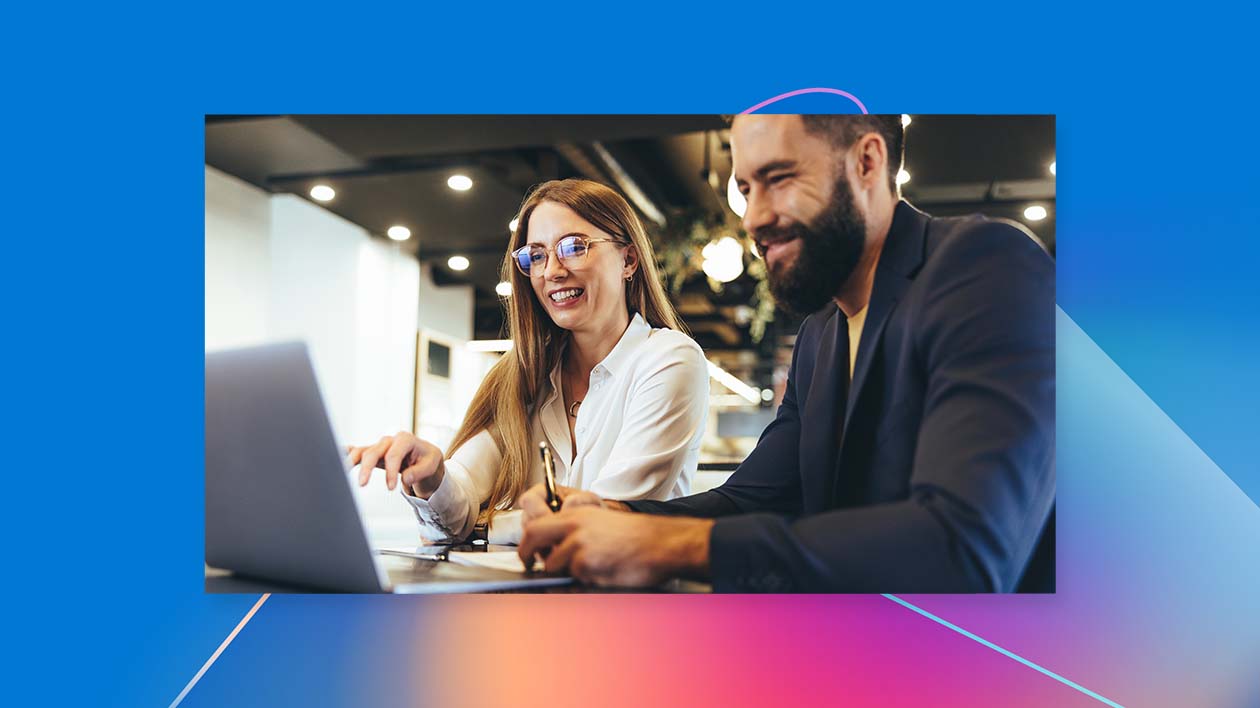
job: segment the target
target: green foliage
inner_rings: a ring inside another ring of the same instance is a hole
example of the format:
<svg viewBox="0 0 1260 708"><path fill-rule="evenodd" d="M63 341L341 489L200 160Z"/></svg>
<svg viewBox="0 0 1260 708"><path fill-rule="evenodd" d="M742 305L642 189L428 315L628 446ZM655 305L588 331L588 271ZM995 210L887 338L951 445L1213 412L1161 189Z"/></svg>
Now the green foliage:
<svg viewBox="0 0 1260 708"><path fill-rule="evenodd" d="M749 238L735 222L706 210L685 210L672 212L668 217L666 226L655 230L652 235L658 263L665 286L672 295L678 295L688 280L702 272L703 259L701 252L706 245L729 235L745 246L745 274L756 281L754 293L747 304L755 310L749 325L749 334L756 343L761 341L768 323L774 319L775 305L769 289L764 261L751 255L748 250ZM706 277L709 287L716 293L723 292L724 284Z"/></svg>

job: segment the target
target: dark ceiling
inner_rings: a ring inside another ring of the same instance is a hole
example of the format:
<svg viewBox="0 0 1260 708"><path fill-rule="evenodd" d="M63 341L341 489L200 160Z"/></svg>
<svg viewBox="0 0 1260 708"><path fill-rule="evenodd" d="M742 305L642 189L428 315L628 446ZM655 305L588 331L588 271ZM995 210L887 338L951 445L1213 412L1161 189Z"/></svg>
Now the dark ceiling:
<svg viewBox="0 0 1260 708"><path fill-rule="evenodd" d="M471 283L477 288L476 337L499 338L501 323L500 301L493 291L509 236L508 225L528 187L553 178L589 177L617 187L646 215L711 212L737 224L723 196L731 164L724 121L717 115L658 116L318 116L206 116L206 163L273 193L292 193L309 199L309 189L319 182L334 187L337 197L321 206L383 238L390 225L410 227L413 237L402 245L432 264L437 283ZM1054 116L914 116L907 130L905 169L912 175L902 192L917 206L938 216L979 212L1024 221L1023 210L1033 203L1045 206L1050 216L1027 225L1054 251L1054 179L1047 169L1055 154ZM695 338L713 358L752 384L768 388L777 348L793 335L800 319L779 313L760 345L753 342L736 311L751 299L754 283L746 274L715 294L701 276L685 285L677 303ZM462 193L449 188L445 180L456 172L471 177L475 186ZM470 258L470 269L457 273L446 268L447 257L458 254Z"/></svg>

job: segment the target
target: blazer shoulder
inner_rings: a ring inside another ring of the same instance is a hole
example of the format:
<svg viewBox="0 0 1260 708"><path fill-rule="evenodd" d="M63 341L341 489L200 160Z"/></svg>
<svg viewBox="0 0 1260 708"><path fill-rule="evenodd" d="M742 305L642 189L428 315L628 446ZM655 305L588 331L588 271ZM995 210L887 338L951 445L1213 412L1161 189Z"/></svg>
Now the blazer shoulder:
<svg viewBox="0 0 1260 708"><path fill-rule="evenodd" d="M931 262L941 257L947 258L979 248L989 251L1016 253L1038 253L1050 258L1045 244L1035 234L1022 224L1009 219L987 217L983 214L972 214L967 217L933 217L927 228L927 261Z"/></svg>
<svg viewBox="0 0 1260 708"><path fill-rule="evenodd" d="M929 282L943 276L952 280L964 273L1005 271L1026 273L1038 282L1054 276L1055 262L1040 239L1020 223L973 214L968 217L948 217L931 219L927 232L924 259L920 275L926 275Z"/></svg>

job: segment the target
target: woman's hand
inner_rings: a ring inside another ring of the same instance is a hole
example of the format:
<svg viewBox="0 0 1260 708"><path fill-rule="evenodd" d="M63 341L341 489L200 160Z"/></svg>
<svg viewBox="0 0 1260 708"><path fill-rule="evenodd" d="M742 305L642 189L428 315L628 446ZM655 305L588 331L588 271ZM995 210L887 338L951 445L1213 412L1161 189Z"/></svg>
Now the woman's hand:
<svg viewBox="0 0 1260 708"><path fill-rule="evenodd" d="M585 506L594 507L601 507L622 510L626 507L619 502L603 499L593 492L557 485L557 492L562 505L562 510L569 510ZM546 516L552 513L546 502L546 493L544 484L538 484L531 488L518 500L517 504L523 511L522 524L526 524L535 519Z"/></svg>
<svg viewBox="0 0 1260 708"><path fill-rule="evenodd" d="M350 463L360 465L359 484L364 487L370 480L373 468L385 469L387 487L392 491L400 479L418 497L427 499L436 491L444 476L444 457L440 449L406 431L401 431L395 435L383 437L375 445L360 447L352 446L348 448Z"/></svg>

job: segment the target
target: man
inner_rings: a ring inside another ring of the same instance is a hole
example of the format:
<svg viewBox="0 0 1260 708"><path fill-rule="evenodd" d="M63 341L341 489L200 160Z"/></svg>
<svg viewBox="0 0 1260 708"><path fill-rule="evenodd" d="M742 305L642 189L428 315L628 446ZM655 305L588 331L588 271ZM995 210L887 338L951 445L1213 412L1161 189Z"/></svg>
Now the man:
<svg viewBox="0 0 1260 708"><path fill-rule="evenodd" d="M731 128L736 179L748 202L743 222L765 260L778 303L810 315L799 330L783 402L755 449L723 486L671 502L618 502L563 488L561 512L550 514L539 488L526 494L522 559L543 555L547 569L601 585L650 586L675 576L710 581L718 592L1010 592L1018 585L1051 514L1054 498L1054 265L1039 244L1021 227L980 217L932 218L900 200L895 178L901 166L903 131L898 116L737 116Z"/></svg>

